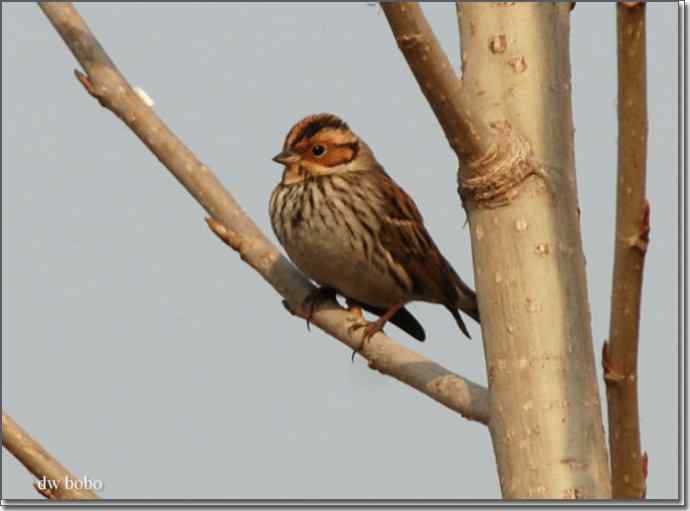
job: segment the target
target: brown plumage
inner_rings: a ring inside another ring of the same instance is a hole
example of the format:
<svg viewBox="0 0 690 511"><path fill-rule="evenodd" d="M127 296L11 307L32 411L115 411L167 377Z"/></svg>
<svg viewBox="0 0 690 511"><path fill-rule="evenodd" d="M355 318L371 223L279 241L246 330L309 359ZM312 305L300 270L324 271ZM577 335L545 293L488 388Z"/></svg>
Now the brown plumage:
<svg viewBox="0 0 690 511"><path fill-rule="evenodd" d="M419 340L425 340L424 330L403 305L416 300L442 304L450 311L463 333L470 336L457 309L480 321L475 294L460 278L442 255L424 226L423 219L414 202L379 165L367 144L351 131L345 122L332 114L318 114L307 117L295 124L286 137L283 149L273 160L286 166L282 178L270 197L270 213L273 229L293 262L304 272L327 291L333 290L347 298L351 303L380 316L378 321L356 325L366 327L364 339L368 339L389 320Z"/></svg>

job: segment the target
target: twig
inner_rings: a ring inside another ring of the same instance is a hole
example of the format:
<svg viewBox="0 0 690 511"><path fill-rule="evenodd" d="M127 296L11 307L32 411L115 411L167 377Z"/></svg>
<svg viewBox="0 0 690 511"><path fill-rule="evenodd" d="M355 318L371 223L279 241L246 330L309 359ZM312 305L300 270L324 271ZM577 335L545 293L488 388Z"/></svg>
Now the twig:
<svg viewBox="0 0 690 511"><path fill-rule="evenodd" d="M113 112L133 131L212 217L209 225L220 236L285 299L289 310L303 317L302 303L313 286L276 248L258 228L214 175L167 127L156 115L131 89L72 5L68 3L40 3L41 8L88 75L77 72L77 76L90 94L97 98L101 105ZM382 333L373 337L361 354L368 359L372 367L409 385L467 418L486 424L488 420L488 394L485 388L461 377L414 352L399 345ZM312 323L353 349L361 346L361 333L353 333L348 329L354 316L334 303L327 303L314 310Z"/></svg>
<svg viewBox="0 0 690 511"><path fill-rule="evenodd" d="M646 62L645 2L618 2L617 9L618 50L618 112L619 134L618 174L615 253L609 342L604 345L603 362L607 393L609 424L609 441L611 454L613 499L643 498L646 492L646 455L641 453L637 388L638 380L637 368L640 310L644 263L649 237L649 207L645 191L647 144Z"/></svg>
<svg viewBox="0 0 690 511"><path fill-rule="evenodd" d="M40 480L49 482L50 486L41 486L37 482L34 486L38 492L47 498L57 500L95 500L100 498L95 492L81 488L83 482L78 479L55 459L10 417L3 410L2 419L3 446L19 460L34 476ZM68 487L71 482L73 487Z"/></svg>

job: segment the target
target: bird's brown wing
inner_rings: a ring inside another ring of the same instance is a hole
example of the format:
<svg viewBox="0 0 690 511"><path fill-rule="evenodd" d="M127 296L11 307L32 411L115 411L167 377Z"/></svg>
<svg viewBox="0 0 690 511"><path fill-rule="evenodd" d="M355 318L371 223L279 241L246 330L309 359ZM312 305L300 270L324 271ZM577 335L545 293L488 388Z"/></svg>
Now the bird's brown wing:
<svg viewBox="0 0 690 511"><path fill-rule="evenodd" d="M379 182L377 188L380 192L381 207L384 212L379 233L381 243L395 261L404 268L412 283L413 294L426 300L443 304L450 311L463 333L469 337L467 329L457 310L460 299L458 285L466 287L440 252L424 225L423 218L411 197L404 192L386 173L382 171L376 178Z"/></svg>
<svg viewBox="0 0 690 511"><path fill-rule="evenodd" d="M379 235L382 245L390 254L392 258L406 270L412 282L414 294L442 303L448 301L454 304L457 292L449 270L449 265L438 249L425 227L422 216L412 199L386 174L381 174L379 186L382 215Z"/></svg>

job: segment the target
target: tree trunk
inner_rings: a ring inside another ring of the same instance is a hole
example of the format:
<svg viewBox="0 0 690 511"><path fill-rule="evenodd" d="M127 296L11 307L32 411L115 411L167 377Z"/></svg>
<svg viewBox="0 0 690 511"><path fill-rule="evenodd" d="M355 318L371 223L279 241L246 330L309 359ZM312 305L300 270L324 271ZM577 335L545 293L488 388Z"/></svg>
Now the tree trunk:
<svg viewBox="0 0 690 511"><path fill-rule="evenodd" d="M464 88L483 108L483 118L495 131L499 146L497 158L461 162L460 191L469 215L476 284L480 307L490 393L490 430L504 498L594 499L611 497L606 446L597 384L577 198L574 159L569 50L569 5L565 3L496 4L458 3Z"/></svg>

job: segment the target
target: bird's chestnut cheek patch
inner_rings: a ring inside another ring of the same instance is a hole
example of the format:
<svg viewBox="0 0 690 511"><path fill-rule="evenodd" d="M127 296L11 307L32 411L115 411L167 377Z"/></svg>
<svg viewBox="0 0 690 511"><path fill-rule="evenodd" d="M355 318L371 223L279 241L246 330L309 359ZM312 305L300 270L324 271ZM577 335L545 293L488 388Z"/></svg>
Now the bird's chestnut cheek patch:
<svg viewBox="0 0 690 511"><path fill-rule="evenodd" d="M354 151L348 146L343 147L335 146L330 146L322 157L314 161L317 161L323 165L331 167L350 162L354 156Z"/></svg>
<svg viewBox="0 0 690 511"><path fill-rule="evenodd" d="M339 146L330 144L316 144L303 151L302 162L309 171L316 174L322 173L327 169L333 168L339 165L348 163L354 159L355 152L350 145ZM314 148L318 146L318 149L315 154Z"/></svg>
<svg viewBox="0 0 690 511"><path fill-rule="evenodd" d="M301 163L301 168L306 174L304 177L307 175L315 176L331 174L332 170L329 165L324 165L322 161L318 160L314 160L309 158L304 158Z"/></svg>

